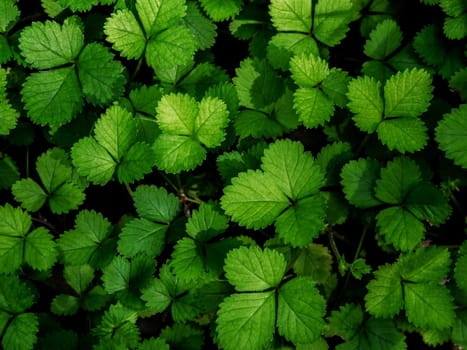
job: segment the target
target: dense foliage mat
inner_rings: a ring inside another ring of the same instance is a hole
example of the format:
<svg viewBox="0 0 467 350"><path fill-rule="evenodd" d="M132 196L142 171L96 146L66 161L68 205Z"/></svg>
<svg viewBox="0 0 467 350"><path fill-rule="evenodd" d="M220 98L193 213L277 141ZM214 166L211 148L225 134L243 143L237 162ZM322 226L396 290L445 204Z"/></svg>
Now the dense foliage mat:
<svg viewBox="0 0 467 350"><path fill-rule="evenodd" d="M467 6L466 0L53 0L30 1L0 0L0 348L7 350L53 349L238 349L389 350L439 348L459 349L467 346Z"/></svg>

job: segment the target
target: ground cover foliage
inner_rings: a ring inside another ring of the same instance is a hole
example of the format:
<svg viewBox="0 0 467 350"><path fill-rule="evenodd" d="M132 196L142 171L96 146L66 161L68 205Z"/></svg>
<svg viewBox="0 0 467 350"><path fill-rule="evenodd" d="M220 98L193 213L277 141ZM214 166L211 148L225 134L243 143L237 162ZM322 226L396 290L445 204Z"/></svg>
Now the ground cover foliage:
<svg viewBox="0 0 467 350"><path fill-rule="evenodd" d="M28 1L0 0L0 347L6 350L49 349L354 349L385 350L436 348L460 349L467 346L467 245L465 241L467 208L467 3L462 0L85 0L56 0Z"/></svg>

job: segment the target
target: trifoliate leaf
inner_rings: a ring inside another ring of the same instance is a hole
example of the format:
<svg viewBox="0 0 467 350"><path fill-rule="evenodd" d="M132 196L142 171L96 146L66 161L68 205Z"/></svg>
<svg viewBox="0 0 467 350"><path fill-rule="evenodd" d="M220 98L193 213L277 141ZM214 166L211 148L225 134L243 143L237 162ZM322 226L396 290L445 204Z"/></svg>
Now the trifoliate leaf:
<svg viewBox="0 0 467 350"><path fill-rule="evenodd" d="M325 313L326 305L324 298L319 293L311 279L307 277L297 277L281 286L278 293L277 326L279 333L287 339L295 344L300 343L310 343L316 340L321 334L324 324L323 318Z"/></svg>
<svg viewBox="0 0 467 350"><path fill-rule="evenodd" d="M24 349L33 349L34 345L37 340L37 334L39 330L39 323L38 319L36 315L31 313L23 313L25 314L16 315L11 321L3 336L1 345L5 349L11 349L15 350Z"/></svg>
<svg viewBox="0 0 467 350"><path fill-rule="evenodd" d="M328 76L322 81L321 86L322 90L333 102L333 103L342 108L347 105L348 101L346 94L348 90L348 85L351 79L347 72L341 70L336 68L332 68Z"/></svg>
<svg viewBox="0 0 467 350"><path fill-rule="evenodd" d="M355 336L363 322L363 312L360 306L355 304L346 304L341 306L338 311L334 310L332 311L330 316L327 319L328 323L326 326L325 331L326 335L331 335L329 336L337 335L341 337L346 340L351 340Z"/></svg>
<svg viewBox="0 0 467 350"><path fill-rule="evenodd" d="M3 0L0 4L0 32L4 34L8 30L10 25L19 17L20 13L15 0Z"/></svg>
<svg viewBox="0 0 467 350"><path fill-rule="evenodd" d="M197 47L202 50L209 48L215 43L216 31L217 27L212 21L205 17L198 7L195 2L187 2L187 8L186 15L183 19L184 25L191 30L195 37L197 42ZM222 2L223 6L226 2Z"/></svg>
<svg viewBox="0 0 467 350"><path fill-rule="evenodd" d="M225 138L225 129L228 123L228 112L225 104L220 99L212 97L205 97L199 103L191 97L185 94L171 94L163 96L157 107L157 121L163 133L156 140L153 146L156 158L156 166L167 172L175 173L185 170L189 170L202 163L206 156L206 152L202 145L210 148L218 146Z"/></svg>
<svg viewBox="0 0 467 350"><path fill-rule="evenodd" d="M384 109L386 117L416 117L423 113L428 109L432 96L433 87L431 84L431 78L429 73L422 69L417 69L412 69L397 73L387 81L384 87L384 93L385 105Z"/></svg>
<svg viewBox="0 0 467 350"><path fill-rule="evenodd" d="M209 16L211 18L215 21L223 21L231 18L238 14L242 8L243 0L200 0L201 5L206 12Z"/></svg>
<svg viewBox="0 0 467 350"><path fill-rule="evenodd" d="M310 1L298 0L272 0L269 6L269 12L271 16L272 23L278 31L286 31L307 33L310 31L312 24L312 4Z"/></svg>
<svg viewBox="0 0 467 350"><path fill-rule="evenodd" d="M224 269L225 269L227 280L234 286L237 291L262 291L277 286L280 282L285 273L286 267L286 262L283 255L274 250L266 249L262 250L258 247L242 247L233 250L226 256Z"/></svg>
<svg viewBox="0 0 467 350"><path fill-rule="evenodd" d="M264 348L273 338L275 327L275 316L276 312L275 299L275 291L270 292L233 294L225 299L220 305L216 322L219 340L219 344L223 349L230 350L240 349L251 350Z"/></svg>
<svg viewBox="0 0 467 350"><path fill-rule="evenodd" d="M375 185L379 175L380 168L379 161L372 159L360 159L355 161L351 161L344 165L341 172L341 182L346 199L353 205L359 208L368 208L376 206L382 203L375 197L374 191Z"/></svg>
<svg viewBox="0 0 467 350"><path fill-rule="evenodd" d="M380 179L376 181L375 194L376 198L386 203L397 205L403 203L410 190L414 189L414 186L421 182L421 172L419 167L416 162L409 158L405 157L398 157L387 163L386 167L381 170Z"/></svg>
<svg viewBox="0 0 467 350"><path fill-rule="evenodd" d="M320 90L316 88L298 88L294 94L294 107L300 119L307 128L315 128L329 121L334 112L334 103Z"/></svg>
<svg viewBox="0 0 467 350"><path fill-rule="evenodd" d="M149 285L142 290L142 294L141 298L145 301L147 306L152 312L157 313L163 312L170 304L172 302L172 298L167 288L163 282L159 279L156 278L151 281Z"/></svg>
<svg viewBox="0 0 467 350"><path fill-rule="evenodd" d="M310 153L304 151L303 145L298 142L292 142L288 140L280 140L272 144L264 151L264 155L262 159L262 169L272 177L285 195L294 200L296 200L318 192L324 180L323 173L318 164L314 163L313 158Z"/></svg>
<svg viewBox="0 0 467 350"><path fill-rule="evenodd" d="M290 61L290 70L292 74L292 77L296 84L302 87L310 88L314 87L321 82L328 76L330 72L329 67L327 62L318 56L311 54L301 54L293 57Z"/></svg>
<svg viewBox="0 0 467 350"><path fill-rule="evenodd" d="M467 104L463 104L456 108L451 110L450 113L444 115L442 120L438 124L436 131L436 141L440 144L439 148L446 153L446 157L454 161L454 163L466 169L467 167L467 154L466 150L467 138L467 122L465 116L467 112Z"/></svg>
<svg viewBox="0 0 467 350"><path fill-rule="evenodd" d="M46 270L52 267L56 260L58 255L55 242L53 241L53 237L44 227L39 227L30 233L25 240L24 251L24 261L34 268L40 271Z"/></svg>
<svg viewBox="0 0 467 350"><path fill-rule="evenodd" d="M450 327L453 323L455 319L454 306L450 293L446 287L435 283L428 284L416 283L404 283L404 289L405 307L408 320L416 326L422 328L444 329Z"/></svg>
<svg viewBox="0 0 467 350"><path fill-rule="evenodd" d="M370 34L370 38L366 42L364 48L364 52L367 56L377 60L383 60L391 54L401 45L403 37L400 29L398 25L395 21L391 19L387 19L387 20L380 22Z"/></svg>
<svg viewBox="0 0 467 350"><path fill-rule="evenodd" d="M166 234L168 227L166 224L155 223L143 218L139 219L133 219L124 226L120 234L118 245L118 251L126 257L132 257L142 252L154 257L158 256L162 251L165 244Z"/></svg>
<svg viewBox="0 0 467 350"><path fill-rule="evenodd" d="M63 233L58 240L58 247L62 255L63 262L68 265L80 265L89 263L89 265L95 268L101 268L109 263L113 258L115 251L115 242L109 238L111 231L111 223L99 213L93 211L83 210L76 217L74 229Z"/></svg>
<svg viewBox="0 0 467 350"><path fill-rule="evenodd" d="M51 312L57 315L66 316L73 315L78 312L80 306L80 302L78 298L74 296L65 294L59 294L52 300L51 307Z"/></svg>
<svg viewBox="0 0 467 350"><path fill-rule="evenodd" d="M94 269L90 266L86 264L79 265L71 266L69 265L65 266L63 274L66 281L73 289L78 295L82 295L86 290L89 286L94 277Z"/></svg>
<svg viewBox="0 0 467 350"><path fill-rule="evenodd" d="M353 20L355 15L352 1L348 0L318 0L315 6L314 11L313 33L318 40L324 44L331 47L337 45L345 36L349 28L349 23Z"/></svg>
<svg viewBox="0 0 467 350"><path fill-rule="evenodd" d="M186 64L192 60L196 49L196 40L194 34L187 28L183 26L176 26L174 27L170 27L156 36L153 40L148 43L145 56L148 64L156 70L167 69L171 68L177 65L181 65Z"/></svg>
<svg viewBox="0 0 467 350"><path fill-rule="evenodd" d="M83 101L79 83L73 67L65 67L52 70L49 70L33 73L29 75L23 85L22 94L22 99L29 116L33 122L42 125L50 125L54 127L60 126L68 122L80 112L83 106Z"/></svg>
<svg viewBox="0 0 467 350"><path fill-rule="evenodd" d="M377 128L378 137L383 144L387 146L389 150L396 150L402 153L419 151L426 145L428 138L426 125L422 120L415 118L404 117L398 118L384 120Z"/></svg>
<svg viewBox="0 0 467 350"><path fill-rule="evenodd" d="M358 127L363 131L371 133L375 131L383 118L384 104L381 92L381 83L373 78L365 76L353 80L349 83L347 97L349 100L348 107L354 114L353 119Z"/></svg>
<svg viewBox="0 0 467 350"><path fill-rule="evenodd" d="M47 69L61 66L68 63L72 63L79 53L84 43L84 36L79 26L72 21L65 21L62 26L56 22L50 21L44 22L34 22L23 30L19 39L19 46L26 61L35 68L42 69Z"/></svg>
<svg viewBox="0 0 467 350"><path fill-rule="evenodd" d="M392 207L381 210L376 217L377 223L377 227L381 233L385 236L385 241L394 245L394 247L403 251L408 251L414 249L422 240L425 228L422 222L418 220L415 216L405 209L397 206Z"/></svg>
<svg viewBox="0 0 467 350"><path fill-rule="evenodd" d="M114 56L103 46L97 43L93 43L86 46L81 53L78 60L78 74L84 96L93 104L103 105L114 100L123 93L124 85L126 81L123 75L124 68L120 62L113 60Z"/></svg>
<svg viewBox="0 0 467 350"><path fill-rule="evenodd" d="M448 249L440 247L433 246L425 248L418 248L415 252L400 258L398 262L401 266L400 271L401 275L405 281L416 283L432 283L437 284L447 277L450 269L450 265L451 261Z"/></svg>
<svg viewBox="0 0 467 350"><path fill-rule="evenodd" d="M185 0L140 0L136 2L136 9L140 18L143 28L148 36L159 32L167 28L176 24L185 16L186 10Z"/></svg>
<svg viewBox="0 0 467 350"><path fill-rule="evenodd" d="M139 330L135 323L138 317L138 315L136 311L127 308L119 304L111 305L109 309L105 312L99 325L93 329L93 334L99 337L100 341L110 342L114 342L121 345L125 348L135 348L138 344L140 335Z"/></svg>
<svg viewBox="0 0 467 350"><path fill-rule="evenodd" d="M115 50L119 51L122 56L128 58L140 58L145 50L146 40L145 36L137 20L131 11L126 9L120 10L108 17L104 26L104 32L107 36L107 40L112 43Z"/></svg>
<svg viewBox="0 0 467 350"><path fill-rule="evenodd" d="M192 212L192 216L188 220L186 227L187 234L199 241L205 242L224 232L228 227L228 218L222 214L217 206L210 203L202 203L197 210Z"/></svg>
<svg viewBox="0 0 467 350"><path fill-rule="evenodd" d="M175 275L186 280L193 280L197 281L201 279L207 271L205 260L201 246L194 240L187 238L178 239L173 251L172 256L171 266Z"/></svg>
<svg viewBox="0 0 467 350"><path fill-rule="evenodd" d="M278 234L284 242L289 244L294 247L300 247L305 246L310 243L312 239L317 238L324 225L325 212L326 206L324 198L320 196L313 196L298 200L289 208L278 217L275 222L275 227Z"/></svg>
<svg viewBox="0 0 467 350"><path fill-rule="evenodd" d="M272 67L286 71L289 69L289 63L292 56L300 54L312 54L318 57L319 53L318 45L316 41L308 35L304 33L299 33L287 32L283 33L281 32L273 36L268 43L267 54L268 61Z"/></svg>
<svg viewBox="0 0 467 350"><path fill-rule="evenodd" d="M401 283L401 278L399 272L399 267L396 265L385 265L380 267L374 273L375 278L367 286L368 292L365 297L365 307L369 313L377 317L383 317L387 318L392 317L398 313L403 307L403 293Z"/></svg>
<svg viewBox="0 0 467 350"><path fill-rule="evenodd" d="M154 155L150 146L144 142L138 142L133 144L126 154L123 157L117 169L117 176L119 181L123 183L131 183L143 179L145 175L151 172L154 164Z"/></svg>

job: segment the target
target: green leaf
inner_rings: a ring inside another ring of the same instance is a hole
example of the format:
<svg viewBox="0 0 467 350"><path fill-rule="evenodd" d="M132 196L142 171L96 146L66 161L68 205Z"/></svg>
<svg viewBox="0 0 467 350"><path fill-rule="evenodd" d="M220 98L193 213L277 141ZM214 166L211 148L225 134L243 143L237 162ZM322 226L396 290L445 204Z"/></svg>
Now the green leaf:
<svg viewBox="0 0 467 350"><path fill-rule="evenodd" d="M38 210L46 203L48 196L42 188L33 180L29 178L17 181L12 187L12 192L14 196L16 201L20 202L22 207L29 211L34 212Z"/></svg>
<svg viewBox="0 0 467 350"><path fill-rule="evenodd" d="M445 35L448 39L455 40L459 40L464 38L467 34L467 25L465 24L467 19L467 14L465 13L460 16L451 18L451 17L446 18L443 27L443 31Z"/></svg>
<svg viewBox="0 0 467 350"><path fill-rule="evenodd" d="M16 21L20 14L20 12L16 4L16 0L5 0L1 2L0 3L0 32L4 33L8 31L11 24Z"/></svg>
<svg viewBox="0 0 467 350"><path fill-rule="evenodd" d="M380 165L378 161L370 158L366 159L360 159L351 161L344 165L341 172L341 182L346 199L353 205L359 208L370 208L378 205L382 203L375 197L374 191L375 185L379 175Z"/></svg>
<svg viewBox="0 0 467 350"><path fill-rule="evenodd" d="M228 227L228 219L220 210L217 205L210 203L202 203L197 210L192 212L192 216L188 220L186 227L187 234L193 238L199 241L205 242L223 233Z"/></svg>
<svg viewBox="0 0 467 350"><path fill-rule="evenodd" d="M180 203L177 197L171 193L168 193L165 189L147 185L140 185L135 191L133 195L136 210L141 217L154 221L168 224L174 219L181 209Z"/></svg>
<svg viewBox="0 0 467 350"><path fill-rule="evenodd" d="M78 295L82 295L87 289L94 278L94 269L90 266L86 264L82 264L84 265L65 266L63 274L66 281L73 289Z"/></svg>
<svg viewBox="0 0 467 350"><path fill-rule="evenodd" d="M197 43L193 33L187 28L181 25L179 26L170 27L156 36L148 43L145 55L146 61L150 66L156 70L173 68L175 66L189 63L193 58Z"/></svg>
<svg viewBox="0 0 467 350"><path fill-rule="evenodd" d="M312 54L318 56L319 54L318 46L316 41L308 35L304 33L285 32L285 33L280 32L273 36L268 43L267 54L268 60L272 67L286 71L289 69L289 62L292 56L300 54Z"/></svg>
<svg viewBox="0 0 467 350"><path fill-rule="evenodd" d="M197 41L198 49L202 50L207 49L213 46L215 42L216 32L217 27L212 21L205 17L195 2L187 2L187 8L186 15L183 19L183 22L186 27L189 28L194 35ZM227 2L223 1L221 5L223 5Z"/></svg>
<svg viewBox="0 0 467 350"><path fill-rule="evenodd" d="M112 179L116 168L116 164L114 160L104 147L99 144L94 138L86 137L74 144L71 153L72 160L74 165L81 176L85 176L88 180L96 184L105 185Z"/></svg>
<svg viewBox="0 0 467 350"><path fill-rule="evenodd" d="M75 296L63 294L59 294L52 300L51 307L51 312L57 315L66 316L74 315L78 312L80 305L79 299Z"/></svg>
<svg viewBox="0 0 467 350"><path fill-rule="evenodd" d="M321 334L324 324L323 318L325 313L326 305L324 298L319 293L311 279L304 277L298 277L287 282L279 288L278 298L277 321L277 326L279 333L287 339L295 344L300 343L310 343L318 339Z"/></svg>
<svg viewBox="0 0 467 350"><path fill-rule="evenodd" d="M365 324L365 330L359 334L360 342L365 343L365 341L361 339L366 336L369 349L400 350L405 350L407 347L404 334L397 329L392 320L370 318Z"/></svg>
<svg viewBox="0 0 467 350"><path fill-rule="evenodd" d="M416 162L409 158L405 157L398 157L387 163L386 167L381 170L380 179L376 181L375 194L378 199L386 203L397 205L398 204L402 204L408 194L416 185L422 181L420 168L418 166Z"/></svg>
<svg viewBox="0 0 467 350"><path fill-rule="evenodd" d="M454 306L451 295L446 287L435 283L428 284L414 283L404 283L404 289L405 307L408 320L416 326L422 328L438 329L439 330L451 327L455 319Z"/></svg>
<svg viewBox="0 0 467 350"><path fill-rule="evenodd" d="M185 15L186 11L185 0L140 0L136 2L136 8L140 17L142 25L147 35L150 36L178 23Z"/></svg>
<svg viewBox="0 0 467 350"><path fill-rule="evenodd" d="M314 196L301 199L297 201L277 218L275 224L276 230L279 236L284 242L289 244L294 247L301 247L305 246L311 242L311 240L318 237L320 232L324 227L324 222L326 205L323 197L319 196Z"/></svg>
<svg viewBox="0 0 467 350"><path fill-rule="evenodd" d="M272 144L264 151L264 155L262 159L262 166L263 171L272 177L285 195L293 200L296 200L317 193L324 182L324 176L318 164L315 164L311 154L304 151L304 147L301 143L288 140L279 140Z"/></svg>
<svg viewBox="0 0 467 350"><path fill-rule="evenodd" d="M348 85L351 80L347 72L341 70L337 68L331 68L329 75L325 78L321 84L322 91L333 101L333 103L342 108L347 107L348 101L346 94L348 90Z"/></svg>
<svg viewBox="0 0 467 350"><path fill-rule="evenodd" d="M457 312L457 316L453 326L452 333L452 341L457 344L464 346L467 342L466 337L467 317L467 313L463 310Z"/></svg>
<svg viewBox="0 0 467 350"><path fill-rule="evenodd" d="M123 93L126 80L123 76L124 68L120 62L113 60L114 56L103 46L97 43L93 43L86 46L82 51L78 60L78 74L83 93L87 100L94 104L103 105L113 101Z"/></svg>
<svg viewBox="0 0 467 350"><path fill-rule="evenodd" d="M228 123L228 112L225 103L221 100L217 98L208 96L202 99L199 104L199 112L194 122L194 132L197 136L198 140L204 145L209 148L219 146L225 137L225 129Z"/></svg>
<svg viewBox="0 0 467 350"><path fill-rule="evenodd" d="M352 1L348 0L318 0L315 6L314 11L313 33L318 40L324 44L331 47L337 45L345 36L349 28L349 23L353 20L355 15Z"/></svg>
<svg viewBox="0 0 467 350"><path fill-rule="evenodd" d="M345 142L334 142L323 147L316 157L316 161L319 165L322 171L326 174L326 178L325 185L330 186L337 185L339 182L339 175L341 171L344 164L349 161L354 157L352 152L351 145Z"/></svg>
<svg viewBox="0 0 467 350"><path fill-rule="evenodd" d="M163 250L165 243L168 226L167 224L154 223L143 218L139 219L135 219L128 222L123 228L120 234L118 244L118 251L126 257L132 257L142 252L154 257L158 256Z"/></svg>
<svg viewBox="0 0 467 350"><path fill-rule="evenodd" d="M72 63L78 55L84 44L84 36L79 26L72 21L65 21L62 26L56 22L51 21L41 22L34 22L23 30L19 39L19 46L26 61L35 68L42 69L47 69L61 66L68 63Z"/></svg>
<svg viewBox="0 0 467 350"><path fill-rule="evenodd" d="M37 295L33 289L31 289L32 285L20 280L16 274L9 275L7 274L0 274L0 308L5 312L13 314L19 314L30 308L34 303Z"/></svg>
<svg viewBox="0 0 467 350"><path fill-rule="evenodd" d="M401 45L403 37L400 29L398 25L395 21L391 19L387 19L387 20L380 22L370 34L370 38L366 42L364 48L364 52L367 56L377 60L383 60L390 55Z"/></svg>
<svg viewBox="0 0 467 350"><path fill-rule="evenodd" d="M328 122L334 113L334 103L320 90L316 88L298 88L294 94L294 108L299 116L299 120L303 122L304 126L308 128L315 128Z"/></svg>
<svg viewBox="0 0 467 350"><path fill-rule="evenodd" d="M200 0L201 5L206 12L209 16L211 18L215 21L223 21L231 18L238 14L242 8L243 0Z"/></svg>
<svg viewBox="0 0 467 350"><path fill-rule="evenodd" d="M258 293L233 294L225 299L220 305L216 322L220 347L227 350L243 349L248 350L264 348L273 338L275 326L275 293L271 291Z"/></svg>
<svg viewBox="0 0 467 350"><path fill-rule="evenodd" d="M249 170L245 173L241 173L236 177L232 179L232 184L224 188L224 194L221 200L221 204L226 213L231 216L233 221L237 222L241 225L250 228L257 229L266 227L273 223L275 219L282 211L288 207L289 202L286 196L275 182L273 178L268 174L258 171Z"/></svg>
<svg viewBox="0 0 467 350"><path fill-rule="evenodd" d="M349 100L348 107L354 114L353 119L360 130L371 133L375 131L383 118L384 104L381 92L381 83L373 78L365 76L356 78L349 83L347 97Z"/></svg>
<svg viewBox="0 0 467 350"><path fill-rule="evenodd" d="M405 281L416 283L432 283L437 284L449 275L451 261L450 254L447 248L433 246L425 248L418 248L414 253L408 254L400 258L398 264L401 264L400 272Z"/></svg>
<svg viewBox="0 0 467 350"><path fill-rule="evenodd" d="M195 120L199 112L199 106L194 98L186 94L171 94L169 95L164 95L157 106L157 121L161 130L167 133L189 136L193 134L195 130Z"/></svg>
<svg viewBox="0 0 467 350"><path fill-rule="evenodd" d="M0 155L0 189L4 189L9 188L19 179L19 172L17 167L14 161L7 155Z"/></svg>
<svg viewBox="0 0 467 350"><path fill-rule="evenodd" d="M403 293L401 283L401 277L399 273L399 267L396 265L384 265L379 267L377 271L374 272L374 279L369 282L367 286L368 292L365 297L365 306L367 311L374 316L387 318L392 317L398 313L403 307Z"/></svg>
<svg viewBox="0 0 467 350"><path fill-rule="evenodd" d="M310 1L298 0L272 0L269 6L269 12L271 16L272 23L278 31L287 31L308 33L310 31L312 24L312 4Z"/></svg>
<svg viewBox="0 0 467 350"><path fill-rule="evenodd" d="M345 340L351 340L358 332L363 322L363 312L360 305L348 303L340 307L338 311L334 310L332 311L330 316L327 319L328 323L325 329L325 334L332 336L336 335L341 337Z"/></svg>
<svg viewBox="0 0 467 350"><path fill-rule="evenodd" d="M318 56L311 54L301 54L293 57L290 61L290 70L292 74L292 77L296 84L301 87L312 88L320 83L330 74L330 70L327 62Z"/></svg>
<svg viewBox="0 0 467 350"><path fill-rule="evenodd" d="M258 247L243 247L230 251L226 257L224 269L226 273L227 280L234 286L237 291L261 291L275 287L281 282L286 270L286 262L283 255L274 250L266 249L262 250Z"/></svg>
<svg viewBox="0 0 467 350"><path fill-rule="evenodd" d="M450 113L444 115L442 120L438 124L437 128L435 129L436 133L436 140L439 144L439 148L445 152L447 158L453 160L455 164L467 169L467 154L466 150L467 140L467 124L465 116L467 112L467 104L463 104L456 108L451 110Z"/></svg>
<svg viewBox="0 0 467 350"><path fill-rule="evenodd" d="M52 70L48 70L30 74L23 85L22 94L22 99L28 112L28 115L33 122L42 125L49 125L53 127L60 126L68 122L80 112L83 106L83 101L79 83L73 67L65 67Z"/></svg>
<svg viewBox="0 0 467 350"><path fill-rule="evenodd" d="M424 148L428 140L427 128L424 122L416 118L403 117L399 118L388 119L379 124L377 130L378 136L382 143L387 146L390 151L395 149L401 153L418 151Z"/></svg>
<svg viewBox="0 0 467 350"><path fill-rule="evenodd" d="M432 96L433 87L431 84L431 78L429 73L422 69L413 68L415 69L399 72L390 78L384 86L385 112L385 117L416 117L422 114L428 109Z"/></svg>
<svg viewBox="0 0 467 350"><path fill-rule="evenodd" d="M376 217L377 227L384 236L386 242L391 243L398 249L404 251L408 251L413 249L422 241L425 230L423 223L419 221L416 217L405 209L397 206L394 206L380 211Z"/></svg>
<svg viewBox="0 0 467 350"><path fill-rule="evenodd" d="M141 343L139 345L137 349L140 350L150 350L154 349L165 350L170 350L169 346L165 341L164 339L160 338L155 339L153 338L149 338L151 339L146 339Z"/></svg>
<svg viewBox="0 0 467 350"><path fill-rule="evenodd" d="M10 350L16 350L33 349L34 345L37 340L37 334L39 330L39 323L38 319L36 315L31 313L24 313L14 317L9 326L3 335L2 342L2 348Z"/></svg>
<svg viewBox="0 0 467 350"><path fill-rule="evenodd" d="M43 227L39 227L31 232L26 238L24 246L24 261L36 270L42 271L51 268L57 259L58 253L56 249L56 245L51 234Z"/></svg>
<svg viewBox="0 0 467 350"><path fill-rule="evenodd" d="M332 268L331 268L333 259L328 248L318 244L311 244L306 247L301 249L300 253L293 265L294 272L299 276L309 276L318 284L323 284L327 281L331 274Z"/></svg>
<svg viewBox="0 0 467 350"><path fill-rule="evenodd" d="M117 169L117 175L119 182L128 184L143 179L145 175L151 172L154 164L155 157L151 147L144 142L137 142L131 146L127 153L123 157Z"/></svg>
<svg viewBox="0 0 467 350"><path fill-rule="evenodd" d="M191 281L199 281L208 273L207 268L202 250L202 246L192 239L187 238L183 238L178 240L174 248L172 256L171 266L175 275L184 280Z"/></svg>
<svg viewBox="0 0 467 350"><path fill-rule="evenodd" d="M115 50L120 51L121 56L128 58L139 58L142 56L145 49L146 42L146 38L137 20L131 11L124 9L116 12L107 18L104 27L104 32L107 37L107 39Z"/></svg>
<svg viewBox="0 0 467 350"><path fill-rule="evenodd" d="M171 327L167 327L162 330L160 337L166 341L171 347L190 350L201 350L204 340L203 334L202 330L193 327L187 324L176 323Z"/></svg>
<svg viewBox="0 0 467 350"><path fill-rule="evenodd" d="M251 110L245 109L247 110L241 110L234 121L235 129L236 134L242 139L248 138L250 136L254 138L267 138L276 137L282 135L283 131L283 127L278 123L278 121L271 118L267 115L259 111Z"/></svg>
<svg viewBox="0 0 467 350"><path fill-rule="evenodd" d="M463 291L467 291L467 280L463 277L466 275L467 271L467 254L465 254L465 248L467 245L466 243L462 243L464 244L459 249L459 256L457 259L454 270L454 276L457 286L463 290Z"/></svg>
<svg viewBox="0 0 467 350"><path fill-rule="evenodd" d="M16 128L18 117L19 119L19 113L11 106L7 100L0 100L0 110L1 114L0 121L1 122L0 127L0 135L8 135L12 129Z"/></svg>
<svg viewBox="0 0 467 350"><path fill-rule="evenodd" d="M149 285L142 290L142 294L141 298L145 301L147 306L152 312L156 313L160 313L164 311L168 307L172 301L172 298L166 286L161 280L156 278L151 281Z"/></svg>
<svg viewBox="0 0 467 350"><path fill-rule="evenodd" d="M60 187L56 189L49 199L49 205L52 212L58 214L66 213L72 210L76 209L84 202L85 196L82 189L72 183L67 182Z"/></svg>
<svg viewBox="0 0 467 350"><path fill-rule="evenodd" d="M80 265L89 263L89 265L95 268L101 268L109 263L114 254L114 243L109 236L111 232L111 223L99 213L94 211L84 210L79 212L75 220L75 226L73 230L67 231L60 236L57 242L61 253L63 262L68 265Z"/></svg>

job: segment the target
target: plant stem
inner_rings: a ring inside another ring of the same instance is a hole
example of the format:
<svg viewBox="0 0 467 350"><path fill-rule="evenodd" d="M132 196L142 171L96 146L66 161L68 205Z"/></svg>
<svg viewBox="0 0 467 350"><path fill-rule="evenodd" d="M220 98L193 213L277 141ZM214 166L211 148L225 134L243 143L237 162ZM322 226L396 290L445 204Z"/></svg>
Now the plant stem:
<svg viewBox="0 0 467 350"><path fill-rule="evenodd" d="M355 153L356 155L356 157L358 157L366 144L369 140L370 136L370 134L366 134L362 141L359 145Z"/></svg>
<svg viewBox="0 0 467 350"><path fill-rule="evenodd" d="M336 244L334 239L334 235L336 234L330 227L328 230L328 236L331 249L336 258L336 259L338 262L341 258L341 256L339 252Z"/></svg>
<svg viewBox="0 0 467 350"><path fill-rule="evenodd" d="M133 192L129 184L125 184L125 187L131 198L133 198Z"/></svg>

